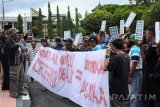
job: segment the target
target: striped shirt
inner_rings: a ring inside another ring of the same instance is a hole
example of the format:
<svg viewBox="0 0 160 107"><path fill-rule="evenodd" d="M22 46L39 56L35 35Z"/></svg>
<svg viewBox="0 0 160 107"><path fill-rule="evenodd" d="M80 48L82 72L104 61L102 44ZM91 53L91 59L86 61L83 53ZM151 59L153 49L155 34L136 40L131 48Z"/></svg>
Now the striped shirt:
<svg viewBox="0 0 160 107"><path fill-rule="evenodd" d="M38 48L33 48L35 49L31 48L30 48L28 52L29 56L29 60L31 64L33 60L39 50Z"/></svg>

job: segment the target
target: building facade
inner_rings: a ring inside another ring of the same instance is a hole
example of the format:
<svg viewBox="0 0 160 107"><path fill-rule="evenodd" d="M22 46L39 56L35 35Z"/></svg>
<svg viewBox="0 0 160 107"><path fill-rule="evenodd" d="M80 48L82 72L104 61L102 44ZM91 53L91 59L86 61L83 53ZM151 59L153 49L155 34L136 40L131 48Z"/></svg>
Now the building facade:
<svg viewBox="0 0 160 107"><path fill-rule="evenodd" d="M25 16L27 17L23 17L23 32L26 33L27 33L28 30L32 28L32 20L30 16ZM5 25L12 25L12 27L15 27L16 29L18 21L17 17L5 17L4 24ZM3 17L0 17L0 29L4 28L3 27Z"/></svg>
<svg viewBox="0 0 160 107"><path fill-rule="evenodd" d="M64 14L60 14L61 26L61 35L58 35L57 30L57 14L52 14L52 23L53 21L52 26L53 31L52 38L53 38L57 36L63 36L64 29L65 30L66 30L65 27L65 21L66 15ZM31 7L32 21L32 28L37 29L38 29L38 22L39 12L32 8ZM44 39L46 37L48 37L48 17L47 17L43 15L44 16L43 19L43 32L44 36L43 34Z"/></svg>

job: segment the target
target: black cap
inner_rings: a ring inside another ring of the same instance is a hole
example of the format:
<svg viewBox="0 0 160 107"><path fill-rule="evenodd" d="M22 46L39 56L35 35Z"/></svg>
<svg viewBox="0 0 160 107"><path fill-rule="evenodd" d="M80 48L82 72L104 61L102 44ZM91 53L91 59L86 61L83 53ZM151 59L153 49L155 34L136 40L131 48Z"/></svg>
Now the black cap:
<svg viewBox="0 0 160 107"><path fill-rule="evenodd" d="M8 29L12 28L12 25L4 25L4 29Z"/></svg>
<svg viewBox="0 0 160 107"><path fill-rule="evenodd" d="M98 43L98 39L95 35L92 35L91 37L90 35L89 42L94 42Z"/></svg>

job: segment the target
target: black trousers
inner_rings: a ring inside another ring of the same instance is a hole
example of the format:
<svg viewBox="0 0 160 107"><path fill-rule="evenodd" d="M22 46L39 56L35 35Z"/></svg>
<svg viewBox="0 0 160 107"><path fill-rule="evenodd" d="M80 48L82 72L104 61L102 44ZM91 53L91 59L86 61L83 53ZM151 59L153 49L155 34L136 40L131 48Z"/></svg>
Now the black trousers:
<svg viewBox="0 0 160 107"><path fill-rule="evenodd" d="M9 86L10 82L9 69L9 65L7 59L5 58L1 58L1 60L3 71L3 79L2 90L9 90L10 84Z"/></svg>

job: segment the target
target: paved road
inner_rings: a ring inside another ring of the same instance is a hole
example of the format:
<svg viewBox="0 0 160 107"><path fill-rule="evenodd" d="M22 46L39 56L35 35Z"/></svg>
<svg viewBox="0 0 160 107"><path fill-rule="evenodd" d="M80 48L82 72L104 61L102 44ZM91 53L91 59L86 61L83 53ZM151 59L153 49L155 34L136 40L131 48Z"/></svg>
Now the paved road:
<svg viewBox="0 0 160 107"><path fill-rule="evenodd" d="M29 91L31 102L31 107L81 107L68 99L64 99L64 98L53 93L48 90L46 91L44 91L45 89L42 85L37 82L32 82L34 83L29 83Z"/></svg>

